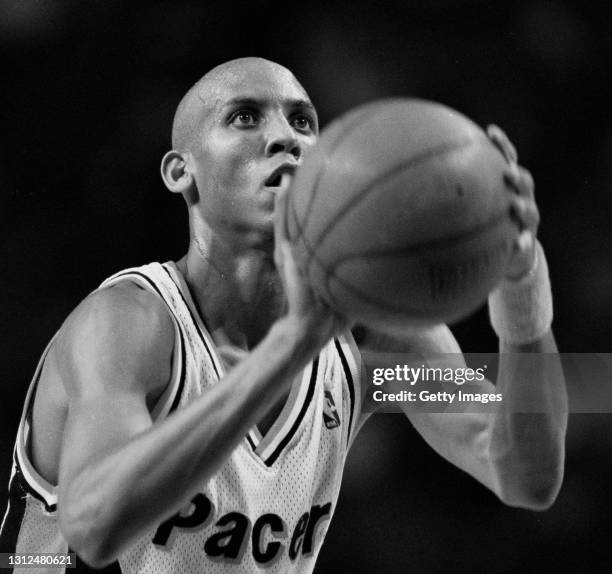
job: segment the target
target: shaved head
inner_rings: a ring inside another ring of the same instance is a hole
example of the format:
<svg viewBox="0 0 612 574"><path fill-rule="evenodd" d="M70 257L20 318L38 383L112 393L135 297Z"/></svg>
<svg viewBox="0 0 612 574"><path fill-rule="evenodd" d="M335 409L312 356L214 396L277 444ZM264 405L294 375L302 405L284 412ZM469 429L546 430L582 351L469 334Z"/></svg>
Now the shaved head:
<svg viewBox="0 0 612 574"><path fill-rule="evenodd" d="M190 88L179 104L174 119L172 133L172 148L164 155L161 165L162 178L169 190L183 195L189 208L191 231L205 243L213 232L229 241L245 242L268 250L272 242L274 223L275 197L289 186L306 150L316 145L318 137L318 120L316 111L305 90L288 69L266 59L251 57L229 61L212 69Z"/></svg>
<svg viewBox="0 0 612 574"><path fill-rule="evenodd" d="M306 92L289 70L281 65L265 59L256 57L246 57L232 60L219 65L211 70L192 86L179 103L174 117L172 129L172 148L179 151L189 150L201 131L203 121L230 86L235 87L248 82L255 76L272 73L281 76L286 76L287 80L294 83L301 88L307 98Z"/></svg>

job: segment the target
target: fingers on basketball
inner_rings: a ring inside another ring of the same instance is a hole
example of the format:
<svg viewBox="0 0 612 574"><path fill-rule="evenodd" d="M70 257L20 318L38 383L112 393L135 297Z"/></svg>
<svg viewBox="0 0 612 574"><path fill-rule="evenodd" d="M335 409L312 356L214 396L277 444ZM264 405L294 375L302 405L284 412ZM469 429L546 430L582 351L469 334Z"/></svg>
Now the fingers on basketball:
<svg viewBox="0 0 612 574"><path fill-rule="evenodd" d="M540 215L536 204L531 198L520 196L514 196L511 200L511 214L518 224L520 230L529 229L535 232L540 222Z"/></svg>
<svg viewBox="0 0 612 574"><path fill-rule="evenodd" d="M494 124L492 124L487 127L487 134L489 137L498 148L510 164L516 164L518 161L518 154L516 148L510 141L505 132L498 126Z"/></svg>

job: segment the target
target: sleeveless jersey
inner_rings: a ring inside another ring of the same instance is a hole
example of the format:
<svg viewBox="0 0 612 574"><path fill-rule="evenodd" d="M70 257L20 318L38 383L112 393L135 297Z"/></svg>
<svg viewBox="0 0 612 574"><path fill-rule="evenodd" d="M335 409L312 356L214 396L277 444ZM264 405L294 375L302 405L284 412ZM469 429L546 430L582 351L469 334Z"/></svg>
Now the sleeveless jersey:
<svg viewBox="0 0 612 574"><path fill-rule="evenodd" d="M295 379L285 405L269 430L262 436L256 427L251 429L218 472L208 480L178 514L143 535L118 558L121 571L127 574L205 573L288 572L311 572L336 506L345 459L355 432L360 410L359 357L350 334L330 341ZM102 283L100 289L130 280L164 300L174 324L175 338L171 380L151 414L156 423L195 400L212 385L221 384L225 373L211 336L192 299L184 279L173 263L154 263L117 273ZM27 395L14 452L14 462L9 489L9 503L0 534L0 552L65 553L69 549L59 529L57 518L57 489L38 474L29 459L29 434L33 400L45 357L53 339L42 356ZM56 567L23 572L62 572Z"/></svg>

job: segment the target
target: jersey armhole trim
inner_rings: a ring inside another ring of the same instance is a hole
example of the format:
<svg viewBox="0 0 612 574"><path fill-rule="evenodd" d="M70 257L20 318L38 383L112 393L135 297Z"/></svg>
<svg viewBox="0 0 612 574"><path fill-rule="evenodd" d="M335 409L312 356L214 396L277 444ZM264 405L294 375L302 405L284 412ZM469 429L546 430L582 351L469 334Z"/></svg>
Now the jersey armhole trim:
<svg viewBox="0 0 612 574"><path fill-rule="evenodd" d="M27 393L18 430L13 456L14 462L14 478L21 486L23 490L44 504L46 512L52 513L56 511L57 501L57 487L49 482L38 473L30 459L29 452L29 445L31 425L30 420L36 391L40 378L45 360L57 336L57 332L49 342L42 354L36 369Z"/></svg>
<svg viewBox="0 0 612 574"><path fill-rule="evenodd" d="M349 428L347 434L347 448L349 448L358 430L361 417L362 397L361 372L361 357L356 344L350 332L342 335L335 339L335 345L345 372L346 380L349 393L350 405L350 411Z"/></svg>
<svg viewBox="0 0 612 574"><path fill-rule="evenodd" d="M311 370L309 374L304 373L304 377L309 376L309 381L305 398L298 414L289 430L278 443L273 452L267 456L262 454L265 465L271 467L289 443L299 428L312 401L317 380L317 374L319 370L319 356L317 356L311 364Z"/></svg>
<svg viewBox="0 0 612 574"><path fill-rule="evenodd" d="M162 268L168 276L174 285L186 308L189 314L193 324L212 362L218 380L221 380L225 374L223 366L220 360L213 351L214 347L214 342L209 330L199 312L192 298L189 288L174 262L168 262L161 265Z"/></svg>
<svg viewBox="0 0 612 574"><path fill-rule="evenodd" d="M164 418L178 407L184 386L186 374L186 355L185 342L182 330L172 308L153 279L138 270L134 269L118 273L102 283L101 288L113 286L120 282L127 281L132 281L161 299L165 306L172 321L174 330L174 346L172 356L172 368L169 382L162 394L157 400L151 412L151 417L154 422Z"/></svg>

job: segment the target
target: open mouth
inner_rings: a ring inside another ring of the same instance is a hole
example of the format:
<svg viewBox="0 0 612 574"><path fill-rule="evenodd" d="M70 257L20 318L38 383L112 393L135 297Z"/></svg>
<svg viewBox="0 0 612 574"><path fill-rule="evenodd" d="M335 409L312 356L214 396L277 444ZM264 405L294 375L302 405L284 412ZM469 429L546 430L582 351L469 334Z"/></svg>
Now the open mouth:
<svg viewBox="0 0 612 574"><path fill-rule="evenodd" d="M278 168L271 173L269 177L265 180L264 185L265 187L276 188L283 186L289 183L291 178L296 170L296 166L292 165L283 165Z"/></svg>
<svg viewBox="0 0 612 574"><path fill-rule="evenodd" d="M284 174L280 173L276 173L278 174L274 174L267 179L265 183L266 188L267 187L280 187L282 180Z"/></svg>

